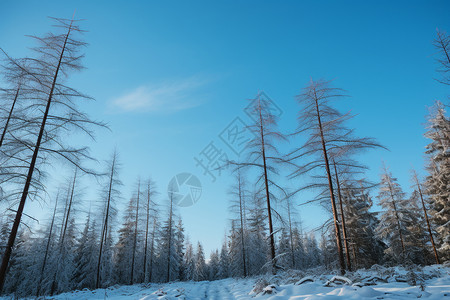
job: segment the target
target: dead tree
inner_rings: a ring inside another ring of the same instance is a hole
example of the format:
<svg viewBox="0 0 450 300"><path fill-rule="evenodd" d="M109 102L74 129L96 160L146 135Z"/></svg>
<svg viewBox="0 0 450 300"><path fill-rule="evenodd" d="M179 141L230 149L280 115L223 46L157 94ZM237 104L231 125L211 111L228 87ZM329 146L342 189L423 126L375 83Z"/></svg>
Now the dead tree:
<svg viewBox="0 0 450 300"><path fill-rule="evenodd" d="M430 224L424 199L424 197L422 191L421 185L418 178L417 174L414 170L412 171L413 175L413 180L415 184L415 188L417 188L421 202L423 210L425 220L427 224L427 228L431 244L432 245L435 258L436 264L440 264L440 262L437 250L435 244Z"/></svg>
<svg viewBox="0 0 450 300"><path fill-rule="evenodd" d="M251 102L248 108L248 112L252 116L254 123L247 127L254 135L247 145L248 155L246 162L238 162L230 161L229 163L238 169L245 168L250 168L257 169L260 173L256 183L261 185L261 190L264 194L266 204L269 233L269 243L272 273L275 274L278 268L276 261L275 234L272 217L273 208L271 202L275 200L273 190L281 190L280 186L275 182L276 177L278 173L273 163L282 163L283 159L274 143L274 140L286 140L285 136L276 130L277 124L277 118L272 111L273 105L270 99L262 92L254 99L250 99Z"/></svg>
<svg viewBox="0 0 450 300"><path fill-rule="evenodd" d="M450 85L450 36L446 34L446 32L441 31L437 30L437 36L433 43L435 48L438 52L439 57L436 60L439 66L437 71L442 74L442 78L437 80L443 84Z"/></svg>
<svg viewBox="0 0 450 300"><path fill-rule="evenodd" d="M29 104L41 109L35 109L36 114L42 113L38 127L39 129L35 136L36 142L30 147L32 154L16 214L5 251L3 255L0 271L0 291L3 289L9 262L27 198L29 194L35 169L43 160L38 161L41 152L45 152L49 157L57 157L67 160L81 170L91 174L96 173L83 167L82 160L90 159L87 147L75 148L65 146L63 138L68 135L64 133L77 129L93 137L93 133L88 129L88 125L104 125L90 119L75 106L77 99L91 99L63 83L63 79L73 70L78 70L82 69L80 62L84 56L78 52L86 44L74 36L81 31L75 20L55 19L57 26L65 31L61 34L51 33L43 37L32 36L41 45L33 49L41 56L37 58L26 58L22 60L28 63L16 64L17 68L27 75L27 80L26 84L30 90L33 90L33 103ZM36 123L39 117L34 118L30 115L30 120Z"/></svg>
<svg viewBox="0 0 450 300"><path fill-rule="evenodd" d="M231 187L230 193L233 198L230 208L233 212L237 211L239 216L241 245L242 257L243 276L246 277L248 276L247 266L246 251L246 242L245 235L246 231L245 203L245 191L244 193L245 188L244 179L242 175L242 170L237 168L236 173L236 180L237 180L236 184Z"/></svg>
<svg viewBox="0 0 450 300"><path fill-rule="evenodd" d="M108 231L111 226L111 221L112 217L116 215L116 209L114 205L116 198L120 198L120 192L117 188L122 185L121 181L118 178L118 171L119 167L118 158L118 154L116 150L114 150L110 162L108 162L109 168L107 175L108 177L107 188L103 191L105 199L104 207L105 211L103 221L100 239L99 252L97 264L96 279L96 288L101 288L101 269L103 254L104 250L103 249L106 245L106 240L108 237Z"/></svg>
<svg viewBox="0 0 450 300"><path fill-rule="evenodd" d="M347 270L351 271L351 263L349 251L349 247L346 228L345 216L343 206L343 205L340 182L339 181L339 177L336 164L333 158L334 172L335 170L335 177L337 189L340 208L341 218L342 231L343 235L344 243L346 258L347 266Z"/></svg>
<svg viewBox="0 0 450 300"><path fill-rule="evenodd" d="M136 199L136 209L134 227L134 232L133 245L132 254L131 269L130 284L134 284L134 274L135 260L137 244L138 228L139 213L140 197L141 192L140 191L140 178L138 181L138 185Z"/></svg>
<svg viewBox="0 0 450 300"><path fill-rule="evenodd" d="M152 214L155 220L157 212L156 204L152 198L156 195L155 184L150 178L147 182L147 188L146 192L147 196L146 209L146 228L145 232L144 253L143 271L144 277L144 282L147 282L151 280L152 270L151 271L153 260L152 255L153 257L154 236L155 228L153 228L153 232L151 237L150 262L150 269L148 278L147 276L147 265L148 245L150 218ZM155 226L155 224L152 225Z"/></svg>

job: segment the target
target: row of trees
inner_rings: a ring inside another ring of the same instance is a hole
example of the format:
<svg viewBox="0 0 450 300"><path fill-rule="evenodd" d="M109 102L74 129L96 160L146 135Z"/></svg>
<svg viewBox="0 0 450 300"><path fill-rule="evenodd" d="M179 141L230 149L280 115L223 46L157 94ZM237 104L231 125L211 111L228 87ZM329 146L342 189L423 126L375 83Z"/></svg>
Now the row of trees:
<svg viewBox="0 0 450 300"><path fill-rule="evenodd" d="M261 202L259 207L263 207L263 198L265 203L265 215L260 221L268 240L268 251L263 265L274 273L283 266L278 258L290 253L291 257L296 247L292 231L292 221L290 213L282 215L273 206L285 202L291 212L290 199L305 190L315 190L317 196L308 202L319 202L332 214L332 219L323 226L326 232L332 224L335 244L325 246L335 252L341 274L352 269L352 265L363 266L381 262L405 263L409 261L416 263L429 263L430 252L434 255L434 262L448 259L450 234L449 229L450 216L449 209L450 123L443 104L437 101L431 110L425 137L431 140L426 152L428 158L427 169L429 173L424 183L413 173L413 194L408 198L389 171L384 167L378 198L383 211L378 215L370 211L372 200L368 193L377 184L366 180L364 173L367 167L356 159L365 150L384 147L371 138L355 136L355 130L346 125L353 116L348 113L341 113L333 103L345 96L343 89L332 87L331 82L320 80L311 82L297 97L300 107L297 130L289 135L283 135L277 129L277 119L273 112L272 103L261 93L251 100L250 108L254 123L247 127L255 134L248 146L248 157L243 161L229 161L237 175L237 183L232 192L233 206L239 215L231 227L232 236L236 232L241 236L242 252L242 274L254 274L244 262L247 258L244 250L245 236L247 231L244 201L243 170L249 170L253 186L258 187L253 194ZM435 45L440 54L438 60L443 84L449 84L450 62L450 38L439 31ZM286 155L279 152L278 142L297 136L306 137L306 142ZM283 236L288 229L288 252L276 248L275 235L281 230ZM289 181L299 178L305 183L293 191L289 191L284 187L286 176ZM279 169L285 170L289 168L293 171L287 176L280 174ZM274 224L277 220L283 224L276 229Z"/></svg>
<svg viewBox="0 0 450 300"><path fill-rule="evenodd" d="M277 131L277 120L271 109L270 100L259 95L252 100L250 113L255 121L249 128L255 134L248 146L248 158L243 162L230 162L236 175L236 183L231 192L233 217L229 234L220 251L213 251L207 264L200 244L195 248L185 238L182 222L176 213L171 193L164 207L156 204L156 189L152 181L137 182L124 214L122 224L117 226L117 205L121 198L120 165L115 153L101 173L87 167L92 159L86 146L68 145L65 138L76 131L93 138L92 127L107 127L103 123L92 120L78 108L79 101L91 98L65 84L70 72L82 69L82 49L85 45L79 37L82 32L75 20L54 19L60 33L50 33L43 37L33 37L39 44L33 57L15 59L4 53L3 73L6 86L0 90L5 104L1 106L0 116L4 122L0 143L0 204L9 208L1 216L0 240L2 259L0 270L0 291L33 295L51 294L74 289L103 287L112 285L179 280L199 280L251 275L291 268L307 268L322 265L332 268L338 266L341 272L378 263L428 263L449 260L450 246L449 220L450 124L443 104L437 102L430 115L426 137L431 141L427 148L427 177L424 182L413 176L414 191L408 198L386 168L380 181L378 198L383 212L373 213L370 192L377 185L365 179L366 166L357 160L361 152L375 148L384 148L373 139L357 137L354 130L347 125L351 115L339 112L332 103L346 94L326 81L312 81L297 98L301 107L296 131L287 136ZM67 183L52 197L54 204L49 223L35 232L23 220L25 203L30 200L41 200L46 194L45 181L49 163L62 158L74 170ZM295 214L295 197L305 190L314 190L318 196L306 202L318 202L327 209L332 217L323 227L319 246L313 234L303 234ZM83 176L94 176L100 181L101 191L98 203L89 212L83 228L78 228L75 220L81 216L82 190L80 180ZM450 38L439 32L435 44L441 54L439 58L441 82L449 84L450 60L449 56ZM288 153L278 151L278 142L297 136L306 138L305 142ZM286 178L290 182L303 182L290 190L284 186Z"/></svg>

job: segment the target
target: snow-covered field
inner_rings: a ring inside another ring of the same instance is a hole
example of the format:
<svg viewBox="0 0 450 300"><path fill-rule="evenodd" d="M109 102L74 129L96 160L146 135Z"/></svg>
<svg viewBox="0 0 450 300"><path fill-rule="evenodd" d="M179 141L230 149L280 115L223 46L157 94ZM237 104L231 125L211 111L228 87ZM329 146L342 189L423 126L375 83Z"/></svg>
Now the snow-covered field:
<svg viewBox="0 0 450 300"><path fill-rule="evenodd" d="M275 276L265 276L242 279L226 279L214 281L190 282L177 282L162 284L156 284L124 286L116 286L106 289L77 291L46 298L45 299L65 300L78 299L112 299L116 300L135 299L143 300L150 299L251 299L271 299L275 300L288 299L412 299L420 298L431 299L450 299L450 267L437 266L419 267L408 269L398 267L394 268L385 268L378 265L368 270L360 270L350 273L345 277L336 276L331 274L321 274L317 271L307 272L317 275L312 275L299 271L291 271ZM0 297L1 300L12 299L12 297Z"/></svg>

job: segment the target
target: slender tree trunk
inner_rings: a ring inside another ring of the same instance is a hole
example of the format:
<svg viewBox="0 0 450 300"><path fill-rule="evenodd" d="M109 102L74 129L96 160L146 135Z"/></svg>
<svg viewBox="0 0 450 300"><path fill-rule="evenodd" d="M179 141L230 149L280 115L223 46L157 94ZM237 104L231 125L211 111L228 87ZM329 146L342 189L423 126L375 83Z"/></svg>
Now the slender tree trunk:
<svg viewBox="0 0 450 300"><path fill-rule="evenodd" d="M59 271L60 261L64 254L64 241L67 229L68 224L70 219L70 213L72 208L74 192L77 175L77 169L75 169L75 171L71 189L70 194L70 196L68 204L67 211L65 215L65 221L62 223L64 224L61 238L60 239L60 247L59 249L60 255L58 259L58 263L56 268L55 271L53 281L51 287L50 295L52 296L56 290L57 284L57 276ZM64 260L63 258L63 262L64 264Z"/></svg>
<svg viewBox="0 0 450 300"><path fill-rule="evenodd" d="M138 229L137 231L138 224L139 210L140 190L140 182L139 180L138 187L137 199L136 208L135 227L134 237L133 246L132 258L131 269L131 284L133 284L134 280L134 272L135 258L137 242L137 237Z"/></svg>
<svg viewBox="0 0 450 300"><path fill-rule="evenodd" d="M58 63L55 72L46 107L40 129L28 172L26 180L17 212L3 257L0 269L0 294L3 289L6 277L7 269L11 255L13 246L15 241L28 194L38 154L49 112L54 92L55 87L67 42L69 35L70 35L72 23L71 23L64 41Z"/></svg>
<svg viewBox="0 0 450 300"><path fill-rule="evenodd" d="M147 258L148 238L149 225L150 207L150 182L148 182L147 191L147 202L146 221L146 230L145 235L144 254L144 260L143 267L144 281L147 282Z"/></svg>
<svg viewBox="0 0 450 300"><path fill-rule="evenodd" d="M292 224L291 215L290 202L289 198L286 198L287 202L288 216L289 227L290 243L291 256L292 264L292 268L296 268L295 258L294 251L293 241Z"/></svg>
<svg viewBox="0 0 450 300"><path fill-rule="evenodd" d="M417 173L416 175L414 171L414 177L421 201L424 214L427 225L429 236L433 249L436 262L436 264L440 264L439 256L438 255L435 244L431 229L430 223L428 217L426 208L425 203L423 197L423 195L419 181L417 177Z"/></svg>
<svg viewBox="0 0 450 300"><path fill-rule="evenodd" d="M315 95L315 103L320 134L321 138L322 148L326 169L331 201L334 222L336 242L337 244L338 255L340 266L340 272L342 275L345 274L345 266L343 254L341 237L340 232L338 218L333 187L330 168L325 141L322 125L319 108L317 95Z"/></svg>
<svg viewBox="0 0 450 300"><path fill-rule="evenodd" d="M338 193L338 198L340 206L341 217L342 223L342 228L344 243L345 251L346 255L347 267L348 271L352 271L349 249L348 240L347 235L345 218L344 214L342 197L341 192L339 178L337 171L337 167L335 162L333 158L333 163L335 172L336 182Z"/></svg>
<svg viewBox="0 0 450 300"><path fill-rule="evenodd" d="M58 192L55 203L54 210L51 223L49 232L47 240L46 248L42 265L39 278L38 285L36 293L36 297L39 297L41 290L42 281L47 261L52 235L57 206L59 194L59 192Z"/></svg>
<svg viewBox="0 0 450 300"><path fill-rule="evenodd" d="M103 225L101 237L100 242L100 246L98 260L97 264L96 283L97 290L100 286L100 272L101 264L103 249L103 244L104 244L107 237L107 232L109 216L111 197L114 173L115 171L116 156L114 153L111 168L111 172L109 180L108 194L107 199L107 203L104 223Z"/></svg>
<svg viewBox="0 0 450 300"><path fill-rule="evenodd" d="M244 229L243 207L243 199L241 187L241 175L239 171L238 176L239 202L240 210L240 214L241 234L242 254L243 263L243 267L244 277L247 277L246 256L245 246Z"/></svg>
<svg viewBox="0 0 450 300"><path fill-rule="evenodd" d="M20 83L19 85L14 98L13 103L9 112L9 114L3 131L2 135L0 139L0 149L3 144L4 138L6 134L10 120L12 116L13 111L18 97L19 96L20 88Z"/></svg>
<svg viewBox="0 0 450 300"><path fill-rule="evenodd" d="M156 228L156 216L155 216L153 224L152 236L151 240L150 253L149 272L149 282L152 282L153 261L154 249L154 244Z"/></svg>
<svg viewBox="0 0 450 300"><path fill-rule="evenodd" d="M258 104L260 123L260 129L261 147L263 163L264 175L264 179L266 195L267 208L268 214L269 227L270 241L270 245L272 265L272 272L275 276L277 267L276 263L275 242L274 237L274 233L272 221L271 209L270 196L268 180L268 174L267 170L265 150L264 133L263 121L262 116L260 100L258 95Z"/></svg>
<svg viewBox="0 0 450 300"><path fill-rule="evenodd" d="M172 240L172 231L173 203L173 195L171 192L170 199L170 206L168 230L169 231L168 250L167 269L167 273L166 282L169 282L170 280L170 270L171 256L171 252L172 244L171 246Z"/></svg>
<svg viewBox="0 0 450 300"><path fill-rule="evenodd" d="M401 228L400 220L397 209L396 204L394 197L392 193L392 187L390 181L389 184L389 190L393 206L396 219L397 223L397 227L399 232L399 236L401 243L402 248L403 260L405 257L406 251L404 243L403 236Z"/></svg>

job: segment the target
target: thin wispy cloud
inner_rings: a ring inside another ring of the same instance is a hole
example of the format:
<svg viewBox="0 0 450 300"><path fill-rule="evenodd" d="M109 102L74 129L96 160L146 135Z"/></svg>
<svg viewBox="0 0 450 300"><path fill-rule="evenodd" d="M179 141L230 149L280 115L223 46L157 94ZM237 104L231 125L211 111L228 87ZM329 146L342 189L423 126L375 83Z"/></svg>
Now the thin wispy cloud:
<svg viewBox="0 0 450 300"><path fill-rule="evenodd" d="M112 101L112 105L115 111L119 110L121 112L171 112L183 110L198 106L203 102L199 92L200 88L207 84L207 80L198 78L190 78L182 80L166 81L157 84L152 84L142 85L117 98Z"/></svg>

